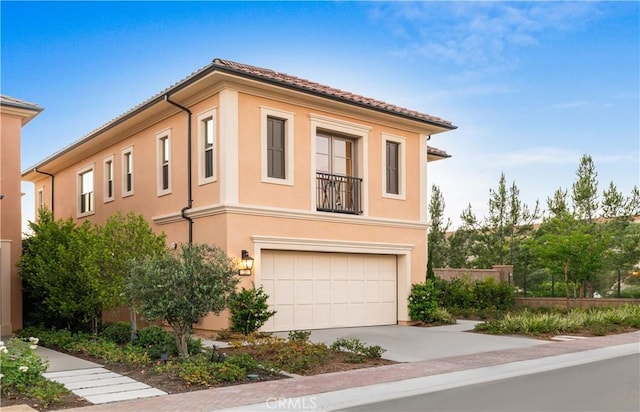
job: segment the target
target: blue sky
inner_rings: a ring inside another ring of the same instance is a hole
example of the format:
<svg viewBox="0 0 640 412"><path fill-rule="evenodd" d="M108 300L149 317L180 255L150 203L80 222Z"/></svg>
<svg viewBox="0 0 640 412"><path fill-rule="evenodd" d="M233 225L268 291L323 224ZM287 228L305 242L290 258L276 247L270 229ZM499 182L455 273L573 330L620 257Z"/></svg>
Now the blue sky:
<svg viewBox="0 0 640 412"><path fill-rule="evenodd" d="M28 168L218 57L277 70L451 120L460 128L431 138L431 144L452 154L453 158L429 165L429 181L439 186L446 200L446 213L456 224L460 213L470 202L478 217L486 214L490 188L495 188L503 171L509 183L515 181L525 202L544 201L559 187L570 189L581 154L591 154L595 162L602 190L612 181L626 194L640 181L640 56L640 5L636 2L143 2L1 2L1 93L42 105L46 110L22 130L22 168ZM23 218L33 220L33 187L24 183Z"/></svg>

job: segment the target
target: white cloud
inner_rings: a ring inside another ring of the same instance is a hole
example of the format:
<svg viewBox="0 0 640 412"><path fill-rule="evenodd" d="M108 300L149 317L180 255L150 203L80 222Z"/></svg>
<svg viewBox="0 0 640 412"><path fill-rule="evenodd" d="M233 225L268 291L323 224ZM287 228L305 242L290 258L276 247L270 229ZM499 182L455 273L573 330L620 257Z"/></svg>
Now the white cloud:
<svg viewBox="0 0 640 412"><path fill-rule="evenodd" d="M590 102L586 101L575 101L571 102L568 102L552 104L549 108L560 109L571 109L583 107L590 106Z"/></svg>
<svg viewBox="0 0 640 412"><path fill-rule="evenodd" d="M391 3L376 3L372 9L371 16L386 26L391 33L406 41L405 51L395 51L399 54L419 55L471 68L495 71L503 67L509 68L517 63L510 54L510 50L528 46L534 46L541 43L540 39L550 32L567 31L583 26L599 15L598 4L590 2L535 2L531 3L509 2L395 2Z"/></svg>

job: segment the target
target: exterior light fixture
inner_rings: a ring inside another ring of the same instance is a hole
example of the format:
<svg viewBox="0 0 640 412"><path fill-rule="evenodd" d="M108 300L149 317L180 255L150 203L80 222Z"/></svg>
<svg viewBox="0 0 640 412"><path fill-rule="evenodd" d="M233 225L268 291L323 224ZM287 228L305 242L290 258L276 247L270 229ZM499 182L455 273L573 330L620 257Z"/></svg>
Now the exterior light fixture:
<svg viewBox="0 0 640 412"><path fill-rule="evenodd" d="M242 276L250 276L251 274L254 262L254 259L249 255L247 250L242 250L241 260L240 264L239 275Z"/></svg>

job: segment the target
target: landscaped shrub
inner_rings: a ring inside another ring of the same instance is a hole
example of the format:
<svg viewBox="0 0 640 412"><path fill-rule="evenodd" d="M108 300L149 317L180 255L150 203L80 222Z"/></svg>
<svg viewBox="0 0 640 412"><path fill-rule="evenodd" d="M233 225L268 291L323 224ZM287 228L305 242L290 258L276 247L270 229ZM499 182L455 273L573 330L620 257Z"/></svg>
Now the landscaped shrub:
<svg viewBox="0 0 640 412"><path fill-rule="evenodd" d="M409 300L409 314L412 320L417 320L423 323L430 324L452 324L456 323L455 318L444 308L439 305L439 297L441 294L435 286L441 281L437 279L427 279L424 283L412 285L412 291Z"/></svg>
<svg viewBox="0 0 640 412"><path fill-rule="evenodd" d="M432 322L434 314L438 307L434 281L429 279L422 283L412 285L412 289L409 298L409 314L411 319L427 323Z"/></svg>
<svg viewBox="0 0 640 412"><path fill-rule="evenodd" d="M138 337L136 341L136 345L147 347L150 345L161 345L171 343L175 344L175 340L174 335L170 332L159 326L155 325L151 325L144 328L138 331Z"/></svg>
<svg viewBox="0 0 640 412"><path fill-rule="evenodd" d="M129 323L125 322L117 322L106 325L100 334L102 338L107 340L118 344L122 344L129 343L131 339L131 327Z"/></svg>
<svg viewBox="0 0 640 412"><path fill-rule="evenodd" d="M257 361L253 357L247 353L239 353L239 354L228 356L224 361L225 363L232 364L248 372L258 371L259 370L264 369L264 365L262 365Z"/></svg>
<svg viewBox="0 0 640 412"><path fill-rule="evenodd" d="M356 338L339 338L330 346L332 350L339 351L345 351L353 355L348 358L349 362L357 363L364 362L361 357L380 358L386 350L378 345L367 345Z"/></svg>
<svg viewBox="0 0 640 412"><path fill-rule="evenodd" d="M494 334L519 334L536 335L547 334L580 333L594 335L602 335L610 333L624 331L627 327L640 329L640 305L623 305L618 307L584 309L576 308L569 311L556 310L543 312L539 311L534 312L526 309L515 313L508 313L503 318L489 321L476 325L476 330Z"/></svg>
<svg viewBox="0 0 640 412"><path fill-rule="evenodd" d="M68 351L72 350L78 343L91 338L91 335L83 332L77 332L73 333L68 330L57 330L40 327L27 327L17 333L17 336L25 338L32 336L38 336L39 338L40 344L49 348L58 349L62 349Z"/></svg>
<svg viewBox="0 0 640 412"><path fill-rule="evenodd" d="M288 336L289 341L308 342L311 334L311 330L296 330L294 331L289 331Z"/></svg>
<svg viewBox="0 0 640 412"><path fill-rule="evenodd" d="M246 375L246 370L233 363L225 362L220 363L216 362L210 362L207 356L201 354L192 357L182 362L168 365L164 368L172 369L176 371L179 377L183 379L188 385L197 384L208 386L221 382L232 382L245 379Z"/></svg>
<svg viewBox="0 0 640 412"><path fill-rule="evenodd" d="M69 392L62 384L46 380L41 374L48 368L48 362L42 360L34 351L39 343L37 338L31 337L26 341L14 338L7 343L0 341L0 385L2 395L6 397L17 395L25 395L33 398L46 408L60 399Z"/></svg>
<svg viewBox="0 0 640 412"><path fill-rule="evenodd" d="M177 351L175 337L171 332L165 330L161 327L156 325L151 325L138 331L138 337L135 342L135 346L145 348L150 358L155 359L159 359L164 351L169 355L177 355Z"/></svg>
<svg viewBox="0 0 640 412"><path fill-rule="evenodd" d="M242 333L246 335L256 331L266 323L276 312L270 310L267 302L268 296L261 287L255 288L248 289L242 288L242 290L231 295L228 305L231 316L231 330Z"/></svg>
<svg viewBox="0 0 640 412"><path fill-rule="evenodd" d="M491 318L497 316L502 312L511 309L515 302L512 286L504 282L496 282L493 278L489 278L473 281L467 277L449 279L447 280L436 278L434 281L435 294L438 306L457 316L470 317Z"/></svg>
<svg viewBox="0 0 640 412"><path fill-rule="evenodd" d="M236 348L240 348L262 364L266 361L271 361L269 367L293 373L304 373L313 368L327 364L333 359L334 351L322 343L315 343L296 341L289 341L276 337L263 337L247 336L245 341L235 341L231 343Z"/></svg>
<svg viewBox="0 0 640 412"><path fill-rule="evenodd" d="M438 291L439 305L449 310L462 310L471 308L473 306L474 296L473 287L471 281L467 278L454 278L449 281L441 280L438 284Z"/></svg>

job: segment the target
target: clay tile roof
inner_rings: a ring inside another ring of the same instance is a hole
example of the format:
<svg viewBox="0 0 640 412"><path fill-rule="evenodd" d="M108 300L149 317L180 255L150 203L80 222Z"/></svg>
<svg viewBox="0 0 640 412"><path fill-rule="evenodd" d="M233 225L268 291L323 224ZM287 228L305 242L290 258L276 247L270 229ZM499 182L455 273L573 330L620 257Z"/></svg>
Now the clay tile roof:
<svg viewBox="0 0 640 412"><path fill-rule="evenodd" d="M430 146L427 147L427 152L428 154L444 158L447 158L452 157L446 151Z"/></svg>
<svg viewBox="0 0 640 412"><path fill-rule="evenodd" d="M0 105L10 106L19 108L32 110L40 112L44 110L42 107L36 104L32 103L5 95L0 95Z"/></svg>
<svg viewBox="0 0 640 412"><path fill-rule="evenodd" d="M213 65L220 68L229 69L238 73L277 83L286 86L347 102L356 104L377 110L391 113L437 125L449 129L457 128L449 121L433 116L398 106L378 100L338 89L300 78L268 69L262 68L221 59L214 59Z"/></svg>

